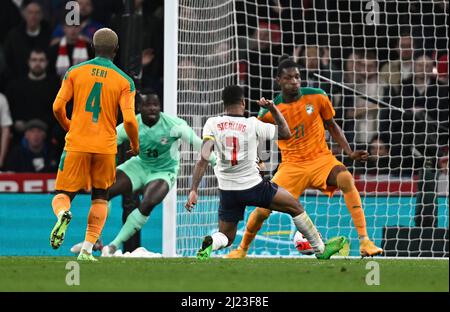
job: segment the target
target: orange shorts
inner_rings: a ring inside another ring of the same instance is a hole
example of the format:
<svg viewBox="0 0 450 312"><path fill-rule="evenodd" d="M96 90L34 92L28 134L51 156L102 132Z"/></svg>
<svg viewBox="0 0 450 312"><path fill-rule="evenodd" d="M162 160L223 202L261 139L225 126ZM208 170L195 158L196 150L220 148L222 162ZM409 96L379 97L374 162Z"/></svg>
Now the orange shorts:
<svg viewBox="0 0 450 312"><path fill-rule="evenodd" d="M115 182L116 164L116 154L104 154L80 152L68 151L63 150L56 179L55 189L58 190L70 192L76 192L80 190L84 190L89 191L93 188L102 189L107 189Z"/></svg>
<svg viewBox="0 0 450 312"><path fill-rule="evenodd" d="M316 159L299 163L281 163L276 174L271 180L288 191L297 199L298 199L305 189L310 188L317 189L328 195L330 198L338 187L329 187L326 183L328 177L332 169L336 166L345 166L332 155L325 155Z"/></svg>

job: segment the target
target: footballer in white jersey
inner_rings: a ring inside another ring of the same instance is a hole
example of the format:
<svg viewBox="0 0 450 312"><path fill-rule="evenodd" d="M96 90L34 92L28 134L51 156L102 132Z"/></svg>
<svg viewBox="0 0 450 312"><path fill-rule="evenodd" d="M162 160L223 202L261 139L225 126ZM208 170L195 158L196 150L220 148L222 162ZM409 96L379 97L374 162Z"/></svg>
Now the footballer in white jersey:
<svg viewBox="0 0 450 312"><path fill-rule="evenodd" d="M244 118L245 104L243 90L238 86L230 86L223 90L222 99L224 104L225 112L223 116L209 118L204 126L202 154L194 169L191 190L185 208L191 212L197 202L198 196L197 192L201 180L208 165L208 160L212 152L216 153L217 159L217 164L214 169L219 182L219 193L220 197L219 212L219 231L210 236L205 237L201 247L197 254L197 258L206 259L210 257L211 252L231 245L235 238L238 222L244 218L244 213L247 206L262 207L290 214L297 228L309 241L317 256L323 259L329 258L332 250L327 249L314 225L299 202L287 191L273 182L261 178L257 165L257 148L259 140L281 140L291 138L291 133L286 121L272 101L268 101L263 98L257 103L262 107L267 109L271 112L278 127L278 136L273 125L265 124L254 118Z"/></svg>
<svg viewBox="0 0 450 312"><path fill-rule="evenodd" d="M257 152L259 142L269 140L275 140L276 128L273 124L264 123L253 117L247 118L243 116L226 114L222 116L209 118L205 124L203 130L203 138L212 139L215 143L214 149L217 159L217 164L214 168L215 174L218 180L219 189L224 190L242 190L249 189L258 184L262 181L257 164Z"/></svg>

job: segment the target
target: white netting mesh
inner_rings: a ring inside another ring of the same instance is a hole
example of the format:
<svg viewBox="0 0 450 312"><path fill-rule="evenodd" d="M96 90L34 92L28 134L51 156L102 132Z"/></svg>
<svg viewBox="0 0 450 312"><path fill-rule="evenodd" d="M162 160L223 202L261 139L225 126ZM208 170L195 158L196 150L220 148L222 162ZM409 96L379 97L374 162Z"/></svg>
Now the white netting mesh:
<svg viewBox="0 0 450 312"><path fill-rule="evenodd" d="M221 92L226 85L235 84L237 80L234 68L236 61L235 27L234 20L233 1L213 0L179 0L179 21L178 94L178 116L186 120L201 137L202 128L208 117L222 113L221 98ZM189 146L182 146L182 161L178 180L177 201L177 253L181 255L193 255L201 244L204 235L216 228L218 220L217 215L217 183L211 168L206 173L201 185L200 199L194 213L189 213L183 208L190 186L192 170L198 155L189 150Z"/></svg>
<svg viewBox="0 0 450 312"><path fill-rule="evenodd" d="M415 256L442 256L444 248L448 254L448 4L444 1L384 1L298 0L218 1L180 0L179 33L179 57L178 114L195 127L199 134L206 118L221 112L220 93L224 86L238 82L244 87L250 111L255 114L258 109L255 101L261 97L272 98L280 91L275 79L279 56L285 53L294 57L299 65L303 86L322 88L329 96L336 111L335 119L342 128L353 149L367 149L372 156L367 164L353 162L343 155L338 145L329 141L333 153L354 173L365 211L369 236L379 245L385 244L388 255ZM210 170L202 183L203 201L191 216L182 209L194 161L185 157L178 184L178 253L191 256L199 246L203 236L217 227L218 200L215 179ZM357 235L341 194L337 193L330 199L314 191L308 191L301 197L301 201L325 238L337 235L347 235L351 240L351 255L358 255ZM292 244L293 228L289 216L274 213L264 225L250 251L255 254L297 254ZM368 101L332 83L320 79L313 74L318 74L391 105L386 106ZM267 160L270 170L276 165L277 156ZM244 225L242 221L235 244L239 243ZM403 113L391 107L403 108Z"/></svg>

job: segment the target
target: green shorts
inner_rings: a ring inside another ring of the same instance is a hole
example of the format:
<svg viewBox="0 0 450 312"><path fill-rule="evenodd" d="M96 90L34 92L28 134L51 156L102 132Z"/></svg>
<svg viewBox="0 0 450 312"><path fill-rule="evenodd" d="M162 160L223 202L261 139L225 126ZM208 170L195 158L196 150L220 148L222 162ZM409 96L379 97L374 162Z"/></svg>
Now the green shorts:
<svg viewBox="0 0 450 312"><path fill-rule="evenodd" d="M150 182L156 180L160 179L166 181L168 184L170 189L174 186L177 176L178 167L175 172L175 170L164 171L158 170L160 171L151 170L148 165L147 165L136 156L126 161L122 164L117 167L117 169L123 171L129 178L131 180L133 192L137 191Z"/></svg>

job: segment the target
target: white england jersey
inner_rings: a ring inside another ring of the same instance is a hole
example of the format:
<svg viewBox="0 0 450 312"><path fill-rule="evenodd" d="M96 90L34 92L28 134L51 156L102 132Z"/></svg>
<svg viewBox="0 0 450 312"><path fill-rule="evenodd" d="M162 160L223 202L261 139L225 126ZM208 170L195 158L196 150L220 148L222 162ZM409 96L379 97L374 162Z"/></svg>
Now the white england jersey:
<svg viewBox="0 0 450 312"><path fill-rule="evenodd" d="M217 157L217 164L214 168L215 174L218 180L219 188L223 190L246 190L256 185L262 181L258 168L257 161L257 150L259 141L274 139L276 127L272 124L262 122L253 116L249 118L233 115L226 115L209 118L205 124L203 130L203 139L209 138L215 140L214 151Z"/></svg>

